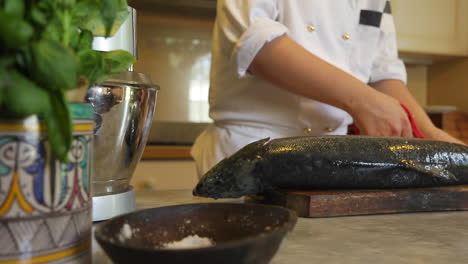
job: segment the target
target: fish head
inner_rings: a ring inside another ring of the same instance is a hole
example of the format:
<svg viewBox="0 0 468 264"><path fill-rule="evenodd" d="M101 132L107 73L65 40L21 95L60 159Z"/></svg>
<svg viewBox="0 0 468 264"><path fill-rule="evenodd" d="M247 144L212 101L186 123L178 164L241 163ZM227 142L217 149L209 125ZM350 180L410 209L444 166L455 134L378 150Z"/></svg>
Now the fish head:
<svg viewBox="0 0 468 264"><path fill-rule="evenodd" d="M262 185L258 176L254 173L258 163L262 160L263 154L266 151L264 145L269 141L269 137L249 144L244 147L229 157L221 161L206 173L203 176L193 191L194 196L210 197L215 199L222 198L238 198L245 195L254 194L260 192L262 189Z"/></svg>

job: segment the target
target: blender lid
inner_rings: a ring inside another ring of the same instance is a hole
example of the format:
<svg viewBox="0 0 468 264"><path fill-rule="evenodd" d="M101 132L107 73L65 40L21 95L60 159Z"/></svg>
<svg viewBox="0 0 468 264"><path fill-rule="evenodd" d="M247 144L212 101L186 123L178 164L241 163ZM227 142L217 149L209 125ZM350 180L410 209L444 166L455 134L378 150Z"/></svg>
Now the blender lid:
<svg viewBox="0 0 468 264"><path fill-rule="evenodd" d="M116 84L120 84L124 83L125 84L141 86L149 88L154 88L158 90L160 89L158 85L156 85L151 81L150 77L142 73L130 71L126 72L124 72L114 76L104 82L105 83Z"/></svg>

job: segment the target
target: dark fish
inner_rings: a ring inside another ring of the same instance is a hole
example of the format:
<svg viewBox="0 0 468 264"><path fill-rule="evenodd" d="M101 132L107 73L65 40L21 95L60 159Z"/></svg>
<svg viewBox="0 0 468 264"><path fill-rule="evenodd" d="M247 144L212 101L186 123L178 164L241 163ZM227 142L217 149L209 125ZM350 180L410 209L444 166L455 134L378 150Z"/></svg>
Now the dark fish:
<svg viewBox="0 0 468 264"><path fill-rule="evenodd" d="M430 140L357 136L325 136L323 137L296 137L271 140L265 139L249 144L228 158L223 160L204 175L194 190L193 195L216 198L236 198L245 195L255 194L279 188L284 189L368 189L424 187L468 184L468 147L462 145Z"/></svg>

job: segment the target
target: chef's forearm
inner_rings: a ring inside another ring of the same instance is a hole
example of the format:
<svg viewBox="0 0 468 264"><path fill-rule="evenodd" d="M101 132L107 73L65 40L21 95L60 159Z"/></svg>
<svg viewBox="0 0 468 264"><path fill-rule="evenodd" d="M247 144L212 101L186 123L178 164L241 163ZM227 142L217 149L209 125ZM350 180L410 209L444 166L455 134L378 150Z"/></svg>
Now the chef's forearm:
<svg viewBox="0 0 468 264"><path fill-rule="evenodd" d="M260 50L249 68L250 72L280 87L300 95L335 106L350 112L356 104L362 103L363 99L373 95L375 92L371 87L345 72L328 63L309 52L288 37L284 36L278 38L267 44Z"/></svg>
<svg viewBox="0 0 468 264"><path fill-rule="evenodd" d="M351 114L355 123L364 135L379 136L394 136L411 137L411 127L406 114L396 99L378 91L354 77L330 64L309 52L289 38L284 35L265 45L257 54L249 69L250 72L282 88L297 94L341 108Z"/></svg>

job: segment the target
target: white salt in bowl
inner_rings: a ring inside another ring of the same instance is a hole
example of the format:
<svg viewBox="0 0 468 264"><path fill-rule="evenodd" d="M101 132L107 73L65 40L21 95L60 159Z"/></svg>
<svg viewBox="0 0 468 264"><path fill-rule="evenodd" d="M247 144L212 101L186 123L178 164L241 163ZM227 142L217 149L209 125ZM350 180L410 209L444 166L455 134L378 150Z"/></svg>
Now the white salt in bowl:
<svg viewBox="0 0 468 264"><path fill-rule="evenodd" d="M256 264L269 263L273 257L286 234L294 228L298 216L292 211L281 207L255 204L233 203L203 203L172 206L143 210L117 217L99 225L96 229L95 234L96 239L111 259L116 263L169 263L173 264L186 263L201 263L208 264L212 263L235 264L249 263Z"/></svg>

